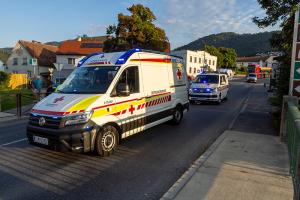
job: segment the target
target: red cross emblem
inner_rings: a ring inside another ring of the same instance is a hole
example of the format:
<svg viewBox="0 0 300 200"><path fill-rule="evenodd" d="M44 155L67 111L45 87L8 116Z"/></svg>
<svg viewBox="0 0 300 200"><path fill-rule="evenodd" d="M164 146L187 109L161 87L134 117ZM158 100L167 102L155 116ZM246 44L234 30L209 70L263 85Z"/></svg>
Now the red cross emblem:
<svg viewBox="0 0 300 200"><path fill-rule="evenodd" d="M129 113L130 111L132 115L135 110L134 106L132 104L129 109Z"/></svg>
<svg viewBox="0 0 300 200"><path fill-rule="evenodd" d="M63 101L64 100L64 96L60 96L62 97L56 98L54 99L53 103L57 103L59 101Z"/></svg>
<svg viewBox="0 0 300 200"><path fill-rule="evenodd" d="M176 74L178 79L181 79L182 75L182 73L180 69L177 69L177 73Z"/></svg>

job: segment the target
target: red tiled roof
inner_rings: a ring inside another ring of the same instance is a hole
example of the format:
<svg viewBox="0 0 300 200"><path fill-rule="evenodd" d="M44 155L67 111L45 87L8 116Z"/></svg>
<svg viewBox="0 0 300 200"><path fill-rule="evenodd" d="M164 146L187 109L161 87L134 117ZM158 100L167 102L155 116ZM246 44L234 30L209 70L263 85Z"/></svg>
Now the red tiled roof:
<svg viewBox="0 0 300 200"><path fill-rule="evenodd" d="M39 42L34 41L30 42L31 41L26 41L20 40L19 42L29 53L32 57L37 58L38 62L39 65L44 66L53 66L53 62L54 64L56 61L56 53L58 49L58 47L56 46L43 44Z"/></svg>
<svg viewBox="0 0 300 200"><path fill-rule="evenodd" d="M270 57L268 56L252 56L248 57L239 57L237 58L237 62L260 62L261 60L264 61L268 59Z"/></svg>
<svg viewBox="0 0 300 200"><path fill-rule="evenodd" d="M61 44L57 53L57 54L62 55L87 55L98 52L102 52L103 50L103 41L99 40L85 40L83 39L82 41L74 40L69 40L65 41Z"/></svg>

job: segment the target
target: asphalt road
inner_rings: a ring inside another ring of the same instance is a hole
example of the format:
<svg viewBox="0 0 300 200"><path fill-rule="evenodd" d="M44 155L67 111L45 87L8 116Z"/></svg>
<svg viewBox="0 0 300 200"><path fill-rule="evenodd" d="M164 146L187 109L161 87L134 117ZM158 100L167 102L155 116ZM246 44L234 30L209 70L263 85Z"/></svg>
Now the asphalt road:
<svg viewBox="0 0 300 200"><path fill-rule="evenodd" d="M101 158L92 154L61 153L36 147L29 145L25 137L26 120L10 122L0 124L0 199L117 199L159 199L189 167L194 160L201 155L210 144L225 130L232 124L248 95L254 87L262 87L261 84L251 84L237 80L231 82L228 100L219 105L210 104L192 105L190 110L184 117L182 123L178 126L163 124L124 140L115 154L108 158Z"/></svg>

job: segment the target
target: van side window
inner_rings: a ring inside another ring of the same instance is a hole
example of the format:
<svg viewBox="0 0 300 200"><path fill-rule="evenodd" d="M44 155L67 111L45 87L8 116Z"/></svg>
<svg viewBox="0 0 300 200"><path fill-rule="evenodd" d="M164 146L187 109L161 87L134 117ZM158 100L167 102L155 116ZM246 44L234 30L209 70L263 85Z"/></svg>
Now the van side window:
<svg viewBox="0 0 300 200"><path fill-rule="evenodd" d="M130 93L139 93L140 90L139 85L139 74L138 67L136 66L132 67L130 67L124 70L121 75L119 79L118 83L122 83L127 84L129 85Z"/></svg>
<svg viewBox="0 0 300 200"><path fill-rule="evenodd" d="M224 82L226 83L226 79L224 75L222 75L221 78L221 83Z"/></svg>

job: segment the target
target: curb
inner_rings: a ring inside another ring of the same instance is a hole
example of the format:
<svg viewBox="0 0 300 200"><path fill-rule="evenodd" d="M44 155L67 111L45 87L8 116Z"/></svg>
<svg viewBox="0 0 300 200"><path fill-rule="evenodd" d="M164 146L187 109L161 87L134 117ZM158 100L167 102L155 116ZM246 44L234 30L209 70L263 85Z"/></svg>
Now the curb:
<svg viewBox="0 0 300 200"><path fill-rule="evenodd" d="M18 121L26 119L29 119L29 116L23 116L20 118L15 117L17 116L11 116L9 117L4 117L0 118L0 125L4 124L5 123L14 121Z"/></svg>
<svg viewBox="0 0 300 200"><path fill-rule="evenodd" d="M169 200L174 199L183 188L189 181L197 171L205 162L216 149L223 141L227 136L227 131L224 131L211 146L195 161L194 162L188 170L174 183L171 187L160 199L161 200Z"/></svg>

